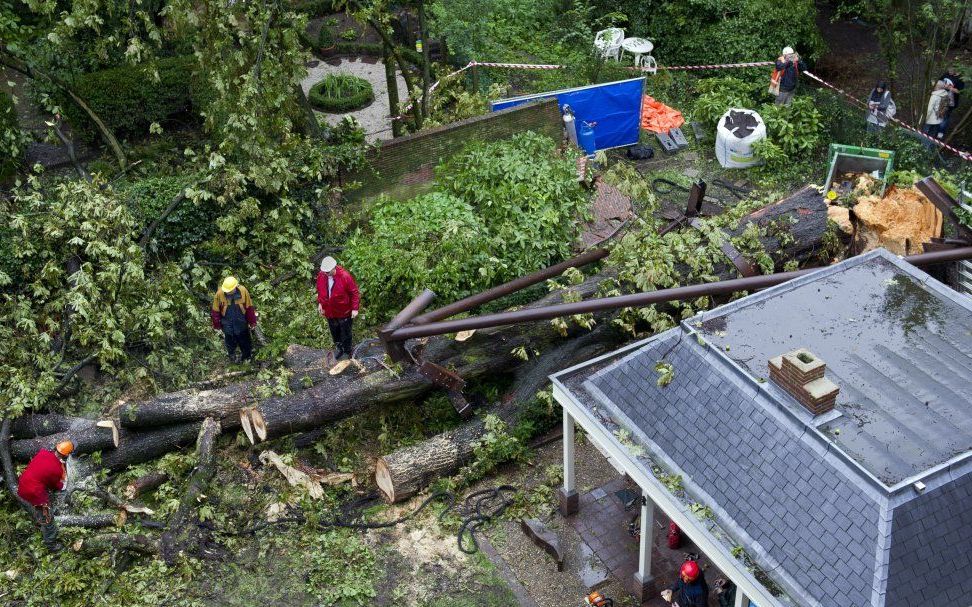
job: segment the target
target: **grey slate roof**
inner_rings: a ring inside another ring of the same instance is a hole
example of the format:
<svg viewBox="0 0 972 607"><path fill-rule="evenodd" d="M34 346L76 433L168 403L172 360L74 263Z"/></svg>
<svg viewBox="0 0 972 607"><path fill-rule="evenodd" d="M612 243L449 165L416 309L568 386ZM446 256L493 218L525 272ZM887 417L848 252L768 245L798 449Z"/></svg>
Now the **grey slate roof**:
<svg viewBox="0 0 972 607"><path fill-rule="evenodd" d="M927 458L915 436L904 431L932 419L939 430L961 434L972 415L971 389L927 408L940 412L946 405L965 419L922 418L898 391L858 389L858 393L838 400L839 418L814 419L797 402L771 382L760 383L768 358L802 346L809 329L791 316L811 313L819 320L829 303L815 296L851 288L861 307L878 306L880 292L897 286L886 274L914 279L924 296L908 288L913 302L927 296L947 317L909 313L852 336L838 327L824 328L825 339L808 346L828 363L828 376L841 386L859 378L840 362L831 376L828 355L838 353L840 340L870 364L880 364L880 348L861 356L869 334L874 339L908 321L910 335L924 340L923 353L929 357L948 357L948 365L971 365L972 336L965 339L964 353L938 343L936 324L972 316L972 304L902 262L883 251L862 256L709 312L620 355L554 376L580 403L630 430L656 461L684 478L687 492L713 509L717 520L791 598L804 605L845 606L964 605L972 602L972 451L953 435L927 447ZM662 359L674 366L674 380L659 388L654 364ZM827 429L844 428L849 433L853 424L862 424L861 437L843 442ZM900 451L893 466L878 467L878 455L867 450ZM747 325L765 324L767 334L747 340ZM922 380L923 395L930 401L945 394ZM928 486L921 495L910 485L918 476ZM868 417L884 411L884 422L868 425ZM840 318L840 307L830 304L833 318ZM900 346L890 338L879 345ZM868 284L865 274L880 277Z"/></svg>

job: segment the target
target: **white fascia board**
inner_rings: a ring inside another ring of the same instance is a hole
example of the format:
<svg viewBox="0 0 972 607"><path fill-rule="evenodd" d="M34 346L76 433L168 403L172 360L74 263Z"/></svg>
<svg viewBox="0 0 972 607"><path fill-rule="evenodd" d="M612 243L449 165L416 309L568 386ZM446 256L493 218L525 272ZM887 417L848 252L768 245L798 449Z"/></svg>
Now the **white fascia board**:
<svg viewBox="0 0 972 607"><path fill-rule="evenodd" d="M627 475L632 478L659 508L687 534L707 558L722 572L733 581L746 596L762 607L788 607L779 601L743 567L739 561L725 552L724 546L715 539L696 517L683 511L680 504L661 484L653 475L649 474L603 426L583 404L579 403L557 378L553 378L553 396L570 414L573 419L584 428L585 432L622 467Z"/></svg>

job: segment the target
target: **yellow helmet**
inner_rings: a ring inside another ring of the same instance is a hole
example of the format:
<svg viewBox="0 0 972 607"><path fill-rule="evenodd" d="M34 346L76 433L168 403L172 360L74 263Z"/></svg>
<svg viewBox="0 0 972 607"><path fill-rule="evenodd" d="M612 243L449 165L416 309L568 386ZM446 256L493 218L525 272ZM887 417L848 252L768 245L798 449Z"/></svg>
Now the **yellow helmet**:
<svg viewBox="0 0 972 607"><path fill-rule="evenodd" d="M64 457L68 457L74 451L75 447L72 441L68 440L59 442L56 446L57 453Z"/></svg>
<svg viewBox="0 0 972 607"><path fill-rule="evenodd" d="M232 276L227 276L224 280L221 286L221 290L225 293L230 293L237 288L238 284L238 280Z"/></svg>

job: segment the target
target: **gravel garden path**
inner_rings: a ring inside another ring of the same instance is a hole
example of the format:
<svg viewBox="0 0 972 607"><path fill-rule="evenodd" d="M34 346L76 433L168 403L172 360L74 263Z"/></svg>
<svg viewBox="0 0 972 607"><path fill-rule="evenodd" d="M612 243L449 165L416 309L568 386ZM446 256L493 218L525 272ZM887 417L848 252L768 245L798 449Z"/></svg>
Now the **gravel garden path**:
<svg viewBox="0 0 972 607"><path fill-rule="evenodd" d="M317 112L329 125L337 125L344 116L353 116L366 132L366 141L371 142L392 138L392 122L390 117L384 63L371 59L359 57L336 59L329 62L321 61L314 67L308 67L308 76L300 83L306 95L310 88L325 76L331 74L348 73L366 80L372 84L374 91L374 101L368 106L359 110L341 114ZM397 78L400 101L407 99L405 82L399 73Z"/></svg>

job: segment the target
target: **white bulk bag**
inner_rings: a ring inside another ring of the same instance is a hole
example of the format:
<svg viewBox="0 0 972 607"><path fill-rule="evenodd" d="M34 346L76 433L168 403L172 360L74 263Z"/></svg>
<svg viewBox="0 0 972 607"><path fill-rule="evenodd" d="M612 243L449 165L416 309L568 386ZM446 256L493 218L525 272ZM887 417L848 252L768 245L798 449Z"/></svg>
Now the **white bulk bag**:
<svg viewBox="0 0 972 607"><path fill-rule="evenodd" d="M755 110L731 108L718 120L715 148L716 157L723 168L745 168L761 164L760 160L756 158L752 145L766 137L766 129L765 124L759 114Z"/></svg>

